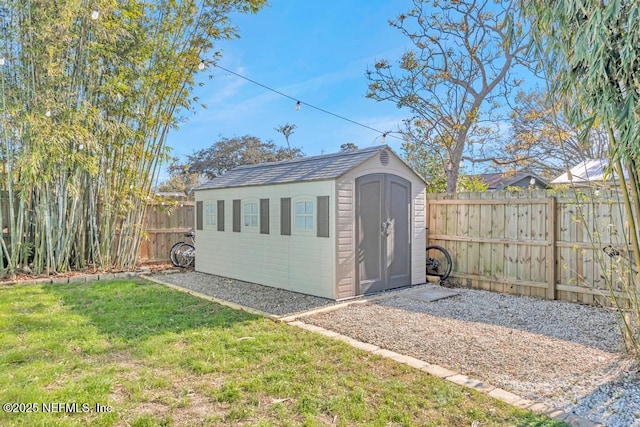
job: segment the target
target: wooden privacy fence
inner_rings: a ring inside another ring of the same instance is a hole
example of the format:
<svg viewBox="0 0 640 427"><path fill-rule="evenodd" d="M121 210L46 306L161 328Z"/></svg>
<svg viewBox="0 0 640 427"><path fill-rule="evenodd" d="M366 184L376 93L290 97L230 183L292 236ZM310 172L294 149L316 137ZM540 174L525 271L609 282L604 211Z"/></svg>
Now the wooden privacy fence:
<svg viewBox="0 0 640 427"><path fill-rule="evenodd" d="M611 280L615 292L623 297L623 280L625 276L617 266L620 261L606 256L602 249L609 244L622 252L626 259L628 252L625 208L619 194L613 191L602 191L591 194L569 191L535 190L523 192L502 192L464 193L453 196L441 195L429 195L427 200L428 236L429 243L443 246L451 253L453 260L452 278L462 284L476 288L508 293L590 304L597 303L609 306L607 279Z"/></svg>
<svg viewBox="0 0 640 427"><path fill-rule="evenodd" d="M176 242L185 240L184 233L194 229L195 210L195 202L190 201L178 202L176 207L167 208L167 206L158 203L148 205L144 223L145 237L141 244L139 255L139 261L142 263L164 262L169 261L169 251Z"/></svg>
<svg viewBox="0 0 640 427"><path fill-rule="evenodd" d="M145 235L139 251L139 262L144 263L164 262L169 261L169 250L173 244L184 239L184 233L194 229L195 207L195 202L189 201L177 202L178 205L174 207L169 204L153 203L148 205L143 223ZM8 245L10 241L10 236L7 231L10 220L9 213L9 202L5 192L0 192L0 213L2 217L3 230L0 230L0 234Z"/></svg>

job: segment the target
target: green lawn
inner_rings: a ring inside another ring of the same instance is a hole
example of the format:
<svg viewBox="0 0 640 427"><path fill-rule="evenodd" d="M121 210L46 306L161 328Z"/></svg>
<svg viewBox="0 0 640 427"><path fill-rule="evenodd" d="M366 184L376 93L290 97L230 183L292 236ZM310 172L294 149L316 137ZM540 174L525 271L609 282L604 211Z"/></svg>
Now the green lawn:
<svg viewBox="0 0 640 427"><path fill-rule="evenodd" d="M154 284L134 280L61 285L25 285L0 288L0 402L23 403L10 408L31 413L0 412L0 425L122 425L143 426L166 425L365 425L471 425L475 421L480 425L562 425L546 418L516 409L483 395L430 376L423 372L350 347L344 343L229 308ZM96 411L96 405L102 405L103 412Z"/></svg>

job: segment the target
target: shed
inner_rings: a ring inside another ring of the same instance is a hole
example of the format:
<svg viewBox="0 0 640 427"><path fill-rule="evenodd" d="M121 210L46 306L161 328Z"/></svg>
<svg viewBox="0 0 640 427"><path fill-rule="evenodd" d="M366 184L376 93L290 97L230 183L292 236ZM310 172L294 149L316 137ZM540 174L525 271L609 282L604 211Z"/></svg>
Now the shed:
<svg viewBox="0 0 640 427"><path fill-rule="evenodd" d="M425 282L425 181L387 146L382 146L290 160L238 167L195 188L197 251L196 270L202 272L337 300Z"/></svg>

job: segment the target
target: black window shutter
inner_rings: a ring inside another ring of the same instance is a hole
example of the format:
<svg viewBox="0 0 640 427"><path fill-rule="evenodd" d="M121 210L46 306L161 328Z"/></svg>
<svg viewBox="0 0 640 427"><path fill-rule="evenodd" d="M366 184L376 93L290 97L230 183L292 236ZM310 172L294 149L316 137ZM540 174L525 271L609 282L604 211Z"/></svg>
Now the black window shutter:
<svg viewBox="0 0 640 427"><path fill-rule="evenodd" d="M220 231L224 231L224 200L218 200L217 203L217 230Z"/></svg>
<svg viewBox="0 0 640 427"><path fill-rule="evenodd" d="M281 235L291 235L291 198L281 198L280 201L280 215Z"/></svg>
<svg viewBox="0 0 640 427"><path fill-rule="evenodd" d="M196 230L203 230L203 201L197 201L196 204Z"/></svg>
<svg viewBox="0 0 640 427"><path fill-rule="evenodd" d="M260 234L269 234L269 199L260 199L260 213L259 211L260 219Z"/></svg>
<svg viewBox="0 0 640 427"><path fill-rule="evenodd" d="M317 196L317 237L329 237L329 196Z"/></svg>
<svg viewBox="0 0 640 427"><path fill-rule="evenodd" d="M233 200L233 231L236 232L240 232L241 230L241 200Z"/></svg>

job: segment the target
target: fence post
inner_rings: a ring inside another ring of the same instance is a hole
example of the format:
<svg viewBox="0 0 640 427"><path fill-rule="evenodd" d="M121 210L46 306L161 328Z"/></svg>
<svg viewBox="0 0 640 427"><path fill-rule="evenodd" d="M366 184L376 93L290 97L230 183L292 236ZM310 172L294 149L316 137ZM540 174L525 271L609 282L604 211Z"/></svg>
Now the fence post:
<svg viewBox="0 0 640 427"><path fill-rule="evenodd" d="M546 258L547 262L546 271L546 279L548 286L546 293L547 300L556 300L556 197L549 197L547 200L547 237Z"/></svg>

